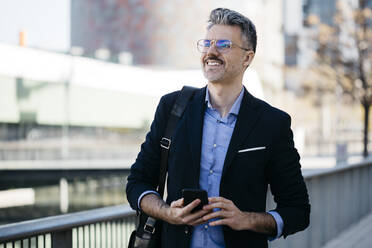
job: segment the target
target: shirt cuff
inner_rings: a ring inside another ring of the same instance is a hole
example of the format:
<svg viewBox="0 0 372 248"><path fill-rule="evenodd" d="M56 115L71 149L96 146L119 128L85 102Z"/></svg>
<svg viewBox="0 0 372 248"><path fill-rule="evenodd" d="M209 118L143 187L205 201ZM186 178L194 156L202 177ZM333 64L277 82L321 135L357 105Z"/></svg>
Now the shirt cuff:
<svg viewBox="0 0 372 248"><path fill-rule="evenodd" d="M151 190L148 190L144 192L139 196L137 204L138 210L141 210L140 205L140 203L143 197L148 194L155 194L160 197L159 193L155 191Z"/></svg>
<svg viewBox="0 0 372 248"><path fill-rule="evenodd" d="M283 220L279 214L275 211L269 211L268 213L273 216L274 220L275 218L277 229L277 233L276 237L269 237L268 239L269 241L273 241L277 239L282 235L284 223Z"/></svg>

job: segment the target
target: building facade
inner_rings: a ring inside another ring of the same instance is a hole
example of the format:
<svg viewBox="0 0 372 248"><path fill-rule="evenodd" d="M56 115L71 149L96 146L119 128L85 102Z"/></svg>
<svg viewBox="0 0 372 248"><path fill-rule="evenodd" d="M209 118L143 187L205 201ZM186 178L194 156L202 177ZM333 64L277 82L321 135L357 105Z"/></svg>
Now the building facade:
<svg viewBox="0 0 372 248"><path fill-rule="evenodd" d="M235 0L208 0L202 1L188 0L73 0L71 4L71 45L83 48L86 56L94 56L96 51L103 48L108 50L112 61L118 61L121 52L128 52L132 54L134 65L154 65L163 67L188 68L198 68L200 64L200 55L196 49L196 41L204 37L208 16L211 10L218 7L227 7L238 11L250 17L257 27L258 37L258 44L256 57L253 66L258 72L263 83L280 89L283 85L284 43L282 26L283 0L274 1L258 0L245 1Z"/></svg>

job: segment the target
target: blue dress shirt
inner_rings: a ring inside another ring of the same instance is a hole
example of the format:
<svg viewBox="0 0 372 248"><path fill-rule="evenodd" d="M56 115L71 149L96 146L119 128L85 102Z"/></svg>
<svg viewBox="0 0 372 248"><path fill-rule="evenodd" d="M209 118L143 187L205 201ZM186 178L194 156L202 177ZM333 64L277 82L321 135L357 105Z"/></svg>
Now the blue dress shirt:
<svg viewBox="0 0 372 248"><path fill-rule="evenodd" d="M219 196L219 190L222 173L223 165L230 141L233 132L244 93L244 87L241 91L226 117L222 118L219 112L213 108L210 102L209 93L207 88L205 100L207 106L204 118L201 157L200 177L199 182L200 188L206 190L209 198ZM225 247L224 239L222 230L222 226L210 226L207 224L194 227L191 242L191 248L201 248L205 247L212 248L221 248ZM268 239L271 241L281 236L283 228L283 221L279 214L273 210L269 212L274 218L277 225L277 237ZM138 206L143 196L150 193L157 193L153 191L146 191L138 198Z"/></svg>

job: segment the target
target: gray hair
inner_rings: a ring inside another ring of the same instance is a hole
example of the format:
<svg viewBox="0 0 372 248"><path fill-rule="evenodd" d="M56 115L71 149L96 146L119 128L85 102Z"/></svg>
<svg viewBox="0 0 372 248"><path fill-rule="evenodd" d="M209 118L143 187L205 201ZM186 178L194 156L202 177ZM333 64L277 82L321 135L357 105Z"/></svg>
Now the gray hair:
<svg viewBox="0 0 372 248"><path fill-rule="evenodd" d="M209 30L213 25L218 24L224 25L239 26L241 30L242 34L243 41L245 41L250 48L256 53L257 37L256 30L255 26L250 19L235 11L225 8L217 8L212 10L209 17L207 29Z"/></svg>

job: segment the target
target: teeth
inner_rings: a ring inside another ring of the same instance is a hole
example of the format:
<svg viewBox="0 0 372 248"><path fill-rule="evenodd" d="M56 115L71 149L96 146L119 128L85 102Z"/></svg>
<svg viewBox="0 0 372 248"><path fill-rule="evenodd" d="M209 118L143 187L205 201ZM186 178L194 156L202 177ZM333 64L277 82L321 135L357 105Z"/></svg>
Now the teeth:
<svg viewBox="0 0 372 248"><path fill-rule="evenodd" d="M207 61L207 64L211 66L215 66L223 64L222 63L218 61Z"/></svg>

